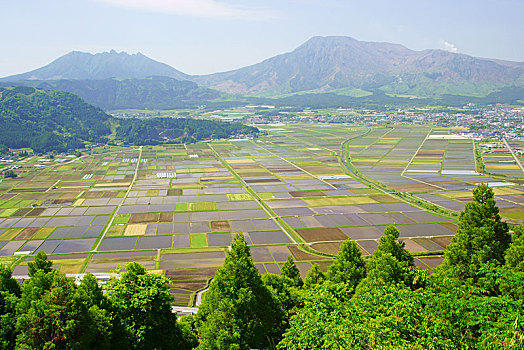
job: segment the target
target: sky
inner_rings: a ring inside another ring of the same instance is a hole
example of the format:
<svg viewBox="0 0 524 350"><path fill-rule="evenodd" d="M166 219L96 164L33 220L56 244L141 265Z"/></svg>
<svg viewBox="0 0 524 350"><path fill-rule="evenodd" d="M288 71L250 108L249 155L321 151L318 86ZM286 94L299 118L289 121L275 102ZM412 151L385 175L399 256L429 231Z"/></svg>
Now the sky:
<svg viewBox="0 0 524 350"><path fill-rule="evenodd" d="M186 74L205 74L234 69L253 64L278 54L291 51L313 36L344 35L360 40L398 43L415 50L442 49L474 56L520 61L524 61L524 0L202 0L0 0L0 21L3 29L0 47L0 77L36 69L73 50L95 53L113 49L130 53L140 52L147 56L170 65Z"/></svg>

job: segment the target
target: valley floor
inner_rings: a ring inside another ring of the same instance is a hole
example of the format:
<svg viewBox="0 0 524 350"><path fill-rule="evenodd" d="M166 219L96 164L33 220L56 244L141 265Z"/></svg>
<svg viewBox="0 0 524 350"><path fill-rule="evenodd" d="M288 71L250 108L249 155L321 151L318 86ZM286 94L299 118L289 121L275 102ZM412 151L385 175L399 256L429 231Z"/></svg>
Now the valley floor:
<svg viewBox="0 0 524 350"><path fill-rule="evenodd" d="M457 230L457 215L472 198L471 191L478 183L485 182L494 187L497 203L506 221L516 223L524 221L524 173L514 164L495 162L492 154L482 153L472 140L452 134L449 129L426 126L382 126L315 124L289 124L282 126L266 126L268 135L256 140L226 140L186 145L107 148L95 154L72 160L42 162L35 158L15 163L19 177L0 182L0 262L14 266L14 275L27 275L27 263L38 251L45 251L61 271L67 273L106 273L130 261L138 261L149 270L164 274L169 278L176 306L192 306L197 291L204 289L224 259L225 251L236 233L242 233L250 245L252 257L260 273L277 273L289 254L293 256L303 276L315 261L326 270L343 241L349 237L356 241L364 255L372 254L387 224L396 224L408 249L415 254L417 265L430 270L442 262L441 254ZM489 175L479 173L485 161L487 170ZM504 159L514 156L509 150Z"/></svg>

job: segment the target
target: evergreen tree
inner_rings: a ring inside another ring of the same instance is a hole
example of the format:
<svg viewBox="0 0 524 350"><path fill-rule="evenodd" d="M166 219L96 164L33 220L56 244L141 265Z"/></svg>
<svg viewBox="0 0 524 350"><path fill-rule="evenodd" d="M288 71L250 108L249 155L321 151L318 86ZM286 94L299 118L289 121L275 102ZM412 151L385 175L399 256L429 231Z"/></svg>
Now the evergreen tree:
<svg viewBox="0 0 524 350"><path fill-rule="evenodd" d="M344 283L349 287L353 289L357 286L361 279L365 277L366 271L364 262L362 258L361 253L356 243L352 239L347 239L342 245L333 263L329 268L327 272L327 279L335 283Z"/></svg>
<svg viewBox="0 0 524 350"><path fill-rule="evenodd" d="M377 250L381 252L390 254L401 263L405 263L408 265L413 265L414 261L413 257L410 252L405 249L405 243L397 240L400 234L398 229L393 225L388 225L384 231L384 235L380 237L379 244Z"/></svg>
<svg viewBox="0 0 524 350"><path fill-rule="evenodd" d="M48 260L47 261L47 257L46 252L42 251L36 254L33 262L29 262L28 265L28 273L30 277L33 277L37 271L40 271L44 273L47 273L51 271L52 261Z"/></svg>
<svg viewBox="0 0 524 350"><path fill-rule="evenodd" d="M480 184L473 192L473 202L467 204L464 211L460 214L457 233L446 250L443 263L439 269L444 275L461 279L467 278L474 279L481 265L491 261L497 264L503 264L505 252L511 240L508 225L502 221L495 203L493 190L485 184Z"/></svg>
<svg viewBox="0 0 524 350"><path fill-rule="evenodd" d="M20 287L18 283L15 279L12 278L12 271L9 267L2 265L0 265L0 291L3 291L8 292L18 297L20 296L21 292Z"/></svg>
<svg viewBox="0 0 524 350"><path fill-rule="evenodd" d="M105 291L113 312L119 323L115 340L124 348L131 349L186 349L187 345L182 338L181 332L177 324L177 316L171 312L171 303L173 298L169 292L167 279L163 276L147 273L144 267L136 262L125 265L126 271L120 274L120 278L112 278L104 287Z"/></svg>
<svg viewBox="0 0 524 350"><path fill-rule="evenodd" d="M277 303L282 314L282 324L281 322L279 333L282 333L288 327L290 319L297 313L302 302L301 293L301 289L295 285L296 282L285 276L268 273L262 276L262 280L264 284L268 289Z"/></svg>
<svg viewBox="0 0 524 350"><path fill-rule="evenodd" d="M506 265L509 267L521 272L524 272L524 225L514 227L514 232L512 238L513 241L510 246L507 250L505 256Z"/></svg>
<svg viewBox="0 0 524 350"><path fill-rule="evenodd" d="M208 291L205 295L197 315L197 325L200 342L200 349L261 349L274 345L280 335L276 334L281 323L282 315L277 303L269 291L264 285L260 276L251 259L248 247L243 236L239 234L233 240L223 266L217 271Z"/></svg>
<svg viewBox="0 0 524 350"><path fill-rule="evenodd" d="M110 349L111 333L111 323L108 313L91 304L90 299L86 297L85 293L76 287L72 279L68 278L63 273L54 273L51 288L42 294L40 298L32 300L28 310L19 316L17 322L18 335L16 349L89 349L95 347L99 349Z"/></svg>
<svg viewBox="0 0 524 350"><path fill-rule="evenodd" d="M318 263L313 263L312 267L308 272L304 280L304 288L308 289L313 288L318 285L320 285L324 282L326 278L324 273L320 270Z"/></svg>
<svg viewBox="0 0 524 350"><path fill-rule="evenodd" d="M300 272L293 259L289 254L287 257L287 261L282 265L281 270L281 275L287 277L293 281L293 285L300 287L304 284L300 275Z"/></svg>
<svg viewBox="0 0 524 350"><path fill-rule="evenodd" d="M6 266L0 264L0 349L14 349L16 337L16 321L17 317L16 312L16 306L19 300L20 292L20 288L16 280L12 279L12 270Z"/></svg>

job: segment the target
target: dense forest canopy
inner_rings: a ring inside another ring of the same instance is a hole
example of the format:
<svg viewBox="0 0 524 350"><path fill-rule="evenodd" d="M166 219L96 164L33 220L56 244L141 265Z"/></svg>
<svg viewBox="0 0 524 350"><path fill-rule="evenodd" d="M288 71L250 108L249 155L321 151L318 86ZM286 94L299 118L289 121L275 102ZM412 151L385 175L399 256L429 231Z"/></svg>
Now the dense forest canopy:
<svg viewBox="0 0 524 350"><path fill-rule="evenodd" d="M119 119L119 126L116 131L116 138L122 140L128 144L141 145L147 145L156 144L164 142L189 143L207 140L225 138L236 135L256 135L259 131L257 128L244 125L240 123L233 123L210 120L183 118L152 118L150 119Z"/></svg>
<svg viewBox="0 0 524 350"><path fill-rule="evenodd" d="M100 109L86 103L77 96L70 93L50 90L40 90L28 87L16 87L12 88L0 88L0 143L11 148L17 148L30 147L36 152L56 151L60 152L82 147L83 141L100 142L103 136L110 134L110 117Z"/></svg>
<svg viewBox="0 0 524 350"><path fill-rule="evenodd" d="M315 264L303 281L293 260L289 258L282 266L280 275L270 274L260 276L250 256L250 250L241 233L237 235L227 253L224 264L217 272L196 315L177 318L170 310L171 298L166 277L149 273L139 264L133 262L101 288L97 284L94 276L87 274L78 286L63 274L51 268L52 264L42 252L29 263L29 279L21 286L13 279L9 268L0 266L0 349L205 349L331 349L522 349L524 345L524 226L515 227L511 234L508 226L502 223L490 188L482 184L474 192L474 202L467 204L459 219L459 231L446 251L444 263L431 275L415 265L413 257L399 239L399 232L395 226L388 226L380 240L378 248L369 259L364 259L355 243L348 238L326 273Z"/></svg>
<svg viewBox="0 0 524 350"><path fill-rule="evenodd" d="M100 80L73 80L29 81L22 83L33 87L65 91L76 94L87 102L105 110L126 109L167 109L186 108L192 106L198 106L224 95L215 90L200 87L192 81L182 81L168 77L154 76L149 78L137 79L117 79L113 78Z"/></svg>
<svg viewBox="0 0 524 350"><path fill-rule="evenodd" d="M258 129L238 123L230 123L212 120L182 118L120 119L111 117L98 108L86 103L79 97L71 93L51 90L44 90L21 86L8 88L0 88L0 147L17 148L30 147L36 154L52 151L61 152L84 147L84 142L106 143L111 133L112 124L116 129L116 141L122 141L128 144L142 145L155 144L163 142L187 143L218 138L226 138L237 135L253 135L258 133Z"/></svg>

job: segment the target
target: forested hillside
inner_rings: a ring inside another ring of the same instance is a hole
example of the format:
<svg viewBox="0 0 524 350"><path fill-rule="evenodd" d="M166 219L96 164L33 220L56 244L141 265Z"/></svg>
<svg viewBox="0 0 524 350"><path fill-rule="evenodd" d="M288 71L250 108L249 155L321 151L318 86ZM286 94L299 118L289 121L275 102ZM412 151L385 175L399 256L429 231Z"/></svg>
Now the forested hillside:
<svg viewBox="0 0 524 350"><path fill-rule="evenodd" d="M163 142L188 143L214 139L225 138L236 135L256 135L259 131L257 128L244 125L240 123L233 123L210 120L183 118L153 118L149 119L119 119L119 125L116 130L116 138L129 144L142 145L158 144Z"/></svg>
<svg viewBox="0 0 524 350"><path fill-rule="evenodd" d="M241 233L234 239L223 266L217 272L197 314L178 319L170 311L168 280L162 276L148 273L140 264L132 263L100 289L93 276L87 275L79 286L59 272L50 268L52 264L42 252L29 265L30 280L19 286L7 267L0 267L0 348L5 349L70 349L74 348L127 349L340 349L522 349L524 345L524 326L521 321L524 313L524 226L515 227L511 235L507 225L501 221L492 190L482 183L474 192L474 199L460 215L458 232L445 253L444 263L431 275L415 265L413 257L399 239L399 231L393 225L386 228L377 249L369 259L364 259L354 241L346 240L326 273L315 264L303 281L296 265L291 258L281 266L281 275L269 274L260 276L250 256L249 249Z"/></svg>
<svg viewBox="0 0 524 350"><path fill-rule="evenodd" d="M188 106L198 106L221 96L219 92L211 89L199 87L196 83L188 81L182 81L169 77L156 76L140 79L117 79L113 78L100 80L72 80L30 81L21 82L20 84L41 88L67 91L76 94L88 102L105 110L126 109L169 109L184 108Z"/></svg>
<svg viewBox="0 0 524 350"><path fill-rule="evenodd" d="M106 143L111 132L111 124L116 127L116 141L122 141L127 144L143 145L165 143L187 143L218 138L226 138L237 135L256 135L259 129L238 123L230 123L212 120L182 118L120 119L111 117L98 108L88 104L72 93L50 90L44 90L20 86L16 87L0 88L0 144L10 148L21 148L28 147L37 153L52 151L62 152L82 147L85 141Z"/></svg>
<svg viewBox="0 0 524 350"><path fill-rule="evenodd" d="M110 117L100 109L86 103L76 95L65 92L35 89L30 87L15 87L13 88L0 88L0 143L11 148L17 148L30 147L36 152L56 151L60 152L82 147L83 141L102 142L102 137L110 134Z"/></svg>

